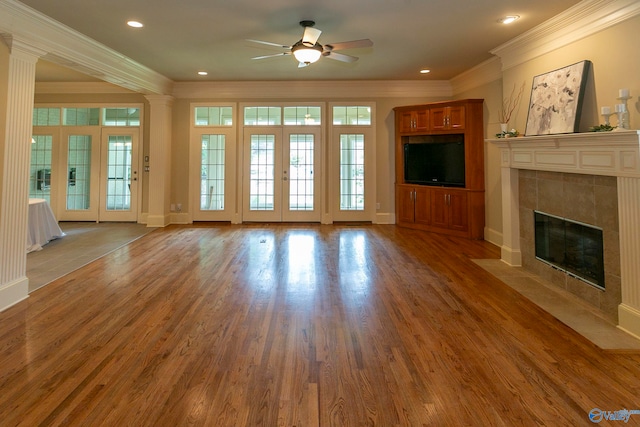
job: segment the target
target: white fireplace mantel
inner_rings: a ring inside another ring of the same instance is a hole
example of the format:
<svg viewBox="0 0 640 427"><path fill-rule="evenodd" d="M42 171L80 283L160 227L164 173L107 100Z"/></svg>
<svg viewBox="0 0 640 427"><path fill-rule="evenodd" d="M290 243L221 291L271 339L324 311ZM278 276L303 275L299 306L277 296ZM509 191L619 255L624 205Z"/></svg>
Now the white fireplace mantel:
<svg viewBox="0 0 640 427"><path fill-rule="evenodd" d="M496 145L500 148L503 227L503 244L501 248L501 259L511 266L522 266L520 246L518 176L520 169L611 176L617 177L620 247L622 301L618 308L619 318L619 327L640 338L640 261L640 189L640 131L627 131L599 132L496 139L490 139L486 141Z"/></svg>

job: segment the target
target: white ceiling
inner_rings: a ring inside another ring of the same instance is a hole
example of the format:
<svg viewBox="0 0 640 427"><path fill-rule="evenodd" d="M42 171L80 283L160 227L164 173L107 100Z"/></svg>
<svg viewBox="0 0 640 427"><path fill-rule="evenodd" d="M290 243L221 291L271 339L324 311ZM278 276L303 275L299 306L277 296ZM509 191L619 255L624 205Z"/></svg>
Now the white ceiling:
<svg viewBox="0 0 640 427"><path fill-rule="evenodd" d="M270 0L261 2L253 0L115 0L96 2L84 0L21 0L27 5L175 81L302 80L447 80L492 57L489 51L576 4L578 0L308 0ZM281 52L278 48L250 42L246 39L257 39L290 46L300 39L303 31L298 22L305 19L314 20L322 33L319 40L321 44L368 38L373 41L374 47L341 51L361 58L357 62L350 64L324 58L308 67L299 69L291 55L253 61L251 57ZM45 81L92 80L76 73L67 74L61 67L40 61L37 71L37 80ZM518 14L522 18L509 26L496 23L501 16ZM140 20L145 26L141 29L130 29L125 22L131 19ZM425 76L418 73L423 67L433 71ZM198 70L206 70L210 74L205 77L197 76Z"/></svg>

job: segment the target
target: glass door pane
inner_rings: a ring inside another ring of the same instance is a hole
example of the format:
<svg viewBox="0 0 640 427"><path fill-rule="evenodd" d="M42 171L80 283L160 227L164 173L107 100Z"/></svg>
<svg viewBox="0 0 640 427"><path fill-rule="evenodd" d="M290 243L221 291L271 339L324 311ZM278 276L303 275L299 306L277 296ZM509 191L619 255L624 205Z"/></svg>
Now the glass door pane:
<svg viewBox="0 0 640 427"><path fill-rule="evenodd" d="M296 134L290 135L289 148L289 210L294 211L303 211L314 210L314 135L306 134Z"/></svg>
<svg viewBox="0 0 640 427"><path fill-rule="evenodd" d="M282 170L282 132L281 128L258 127L260 128L245 128L244 144L243 203L242 221L282 221L282 188L284 176Z"/></svg>
<svg viewBox="0 0 640 427"><path fill-rule="evenodd" d="M320 129L307 127L285 128L285 138L288 142L284 147L283 153L284 165L282 187L284 204L282 221L300 221L317 222L321 221L321 166L320 142L321 134Z"/></svg>
<svg viewBox="0 0 640 427"><path fill-rule="evenodd" d="M139 129L111 128L103 128L101 142L101 155L98 163L100 172L99 221L113 221L132 222L137 221L138 160L137 153Z"/></svg>
<svg viewBox="0 0 640 427"><path fill-rule="evenodd" d="M66 187L67 187L66 208L69 211L89 211L91 208L91 196L92 190L91 186L92 164L92 135L72 135L68 137Z"/></svg>
<svg viewBox="0 0 640 427"><path fill-rule="evenodd" d="M364 149L364 135L360 134L342 134L340 137L340 210L346 210L351 211L356 210L363 211L365 207L364 186L365 188Z"/></svg>
<svg viewBox="0 0 640 427"><path fill-rule="evenodd" d="M131 191L130 193L132 174L131 157L132 143L131 136L127 135L108 135L107 158L107 184L105 197L106 201L106 210L115 211L129 210L131 206Z"/></svg>
<svg viewBox="0 0 640 427"><path fill-rule="evenodd" d="M275 150L275 135L251 135L250 162L250 192L249 196L250 200L249 205L249 210L274 210Z"/></svg>
<svg viewBox="0 0 640 427"><path fill-rule="evenodd" d="M39 198L44 199L51 204L51 184L52 162L52 143L53 139L52 135L33 135L32 139L31 148L30 175L29 198Z"/></svg>
<svg viewBox="0 0 640 427"><path fill-rule="evenodd" d="M224 210L225 180L225 135L202 135L201 140L201 161L200 168L201 172L200 189L200 210L207 211Z"/></svg>

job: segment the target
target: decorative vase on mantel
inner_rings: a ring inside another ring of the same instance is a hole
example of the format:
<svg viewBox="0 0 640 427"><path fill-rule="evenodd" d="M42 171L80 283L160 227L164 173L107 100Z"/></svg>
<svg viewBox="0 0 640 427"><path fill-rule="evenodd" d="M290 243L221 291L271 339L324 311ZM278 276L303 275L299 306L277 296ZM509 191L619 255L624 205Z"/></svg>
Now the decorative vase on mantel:
<svg viewBox="0 0 640 427"><path fill-rule="evenodd" d="M500 129L502 134L506 134L508 131L508 123L500 123Z"/></svg>

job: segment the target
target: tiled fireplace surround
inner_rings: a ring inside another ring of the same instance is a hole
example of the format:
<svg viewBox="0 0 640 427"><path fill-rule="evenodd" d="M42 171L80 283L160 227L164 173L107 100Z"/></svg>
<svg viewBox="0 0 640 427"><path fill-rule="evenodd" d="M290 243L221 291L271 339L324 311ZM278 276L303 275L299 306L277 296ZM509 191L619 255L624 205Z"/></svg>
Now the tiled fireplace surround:
<svg viewBox="0 0 640 427"><path fill-rule="evenodd" d="M519 170L519 204L520 242L522 257L522 266L551 283L577 296L596 308L606 317L617 324L618 320L618 306L621 302L619 237L617 201L617 183L615 177L530 170ZM534 220L534 210L602 228L603 232L605 271L605 291L598 289L561 271L553 268L535 258Z"/></svg>
<svg viewBox="0 0 640 427"><path fill-rule="evenodd" d="M589 133L496 139L488 140L500 148L501 161L503 230L502 260L511 266L522 266L554 284L576 295L598 309L622 329L640 338L640 131L623 131L621 132ZM603 231L605 258L605 292L536 260L534 252L534 230L533 209L550 214L600 227Z"/></svg>

